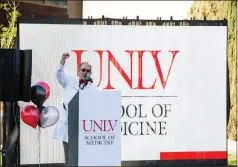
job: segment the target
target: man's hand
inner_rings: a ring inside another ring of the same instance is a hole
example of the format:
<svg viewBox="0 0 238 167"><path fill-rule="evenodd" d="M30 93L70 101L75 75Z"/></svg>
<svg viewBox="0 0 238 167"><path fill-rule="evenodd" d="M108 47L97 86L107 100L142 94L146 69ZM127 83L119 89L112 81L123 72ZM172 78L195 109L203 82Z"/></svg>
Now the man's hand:
<svg viewBox="0 0 238 167"><path fill-rule="evenodd" d="M63 53L62 56L60 63L63 65L65 64L66 58L67 60L70 56L69 53Z"/></svg>

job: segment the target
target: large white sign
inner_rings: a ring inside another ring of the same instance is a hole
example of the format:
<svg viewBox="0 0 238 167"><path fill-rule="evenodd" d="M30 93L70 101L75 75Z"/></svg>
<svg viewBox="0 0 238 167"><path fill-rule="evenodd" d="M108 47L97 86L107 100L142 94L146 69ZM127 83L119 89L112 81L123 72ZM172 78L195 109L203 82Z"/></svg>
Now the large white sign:
<svg viewBox="0 0 238 167"><path fill-rule="evenodd" d="M47 102L52 105L59 107L62 99L62 89L56 80L55 75L62 52L70 52L70 58L66 65L66 74L71 75L76 75L76 65L83 61L88 61L92 66L94 83L98 85L99 89L111 91L118 90L122 92L121 123L122 144L121 153L122 161L182 159L188 158L193 159L226 159L226 60L227 26L200 26L196 27L190 26L173 27L150 26L84 25L32 24L20 24L20 49L33 49L33 68L32 83L43 80L51 86L52 95ZM53 128L43 130L41 137L41 162L50 163L58 163L63 161L63 154L62 143L52 139ZM37 137L36 132L21 123L21 163L38 163L36 143Z"/></svg>
<svg viewBox="0 0 238 167"><path fill-rule="evenodd" d="M82 91L79 95L79 126L78 161L78 166L116 166L121 165L121 137L120 128L121 122L120 118L121 104L121 96L120 92L116 92L88 91Z"/></svg>

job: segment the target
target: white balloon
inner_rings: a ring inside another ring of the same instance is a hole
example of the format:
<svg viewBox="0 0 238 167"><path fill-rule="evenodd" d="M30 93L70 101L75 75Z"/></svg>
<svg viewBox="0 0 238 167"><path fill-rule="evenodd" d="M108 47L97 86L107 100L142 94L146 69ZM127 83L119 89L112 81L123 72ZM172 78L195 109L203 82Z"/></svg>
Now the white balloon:
<svg viewBox="0 0 238 167"><path fill-rule="evenodd" d="M43 108L41 112L40 121L40 126L43 128L49 127L54 125L59 119L59 112L57 108L53 106L50 106Z"/></svg>

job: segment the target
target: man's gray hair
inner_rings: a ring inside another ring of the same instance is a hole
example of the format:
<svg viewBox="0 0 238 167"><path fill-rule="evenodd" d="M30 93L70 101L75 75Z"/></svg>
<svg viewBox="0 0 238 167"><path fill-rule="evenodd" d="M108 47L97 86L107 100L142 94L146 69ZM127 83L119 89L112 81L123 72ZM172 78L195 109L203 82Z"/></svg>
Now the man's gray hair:
<svg viewBox="0 0 238 167"><path fill-rule="evenodd" d="M88 64L90 66L90 70L92 70L92 66L87 62L81 62L83 63L79 64L78 69L80 69L83 64Z"/></svg>

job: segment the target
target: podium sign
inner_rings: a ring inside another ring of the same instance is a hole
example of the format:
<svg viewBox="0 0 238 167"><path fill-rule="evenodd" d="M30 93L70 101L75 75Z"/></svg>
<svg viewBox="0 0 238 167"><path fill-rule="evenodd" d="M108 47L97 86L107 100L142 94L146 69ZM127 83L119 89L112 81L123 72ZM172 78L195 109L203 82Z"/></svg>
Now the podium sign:
<svg viewBox="0 0 238 167"><path fill-rule="evenodd" d="M121 118L121 96L120 92L116 91L105 91L85 90L78 93L70 103L69 113L73 112L77 111L71 107L75 105L74 101L78 101L78 116L73 118L73 114L69 117L69 166L116 166L121 164L121 126L120 122ZM76 135L77 141L73 138L74 134L70 132L75 131L76 127L71 124L76 122L78 122L78 137ZM75 152L79 156L75 157ZM73 158L77 158L77 162ZM79 120L77 121L74 119L76 118ZM72 120L76 121L71 122Z"/></svg>

